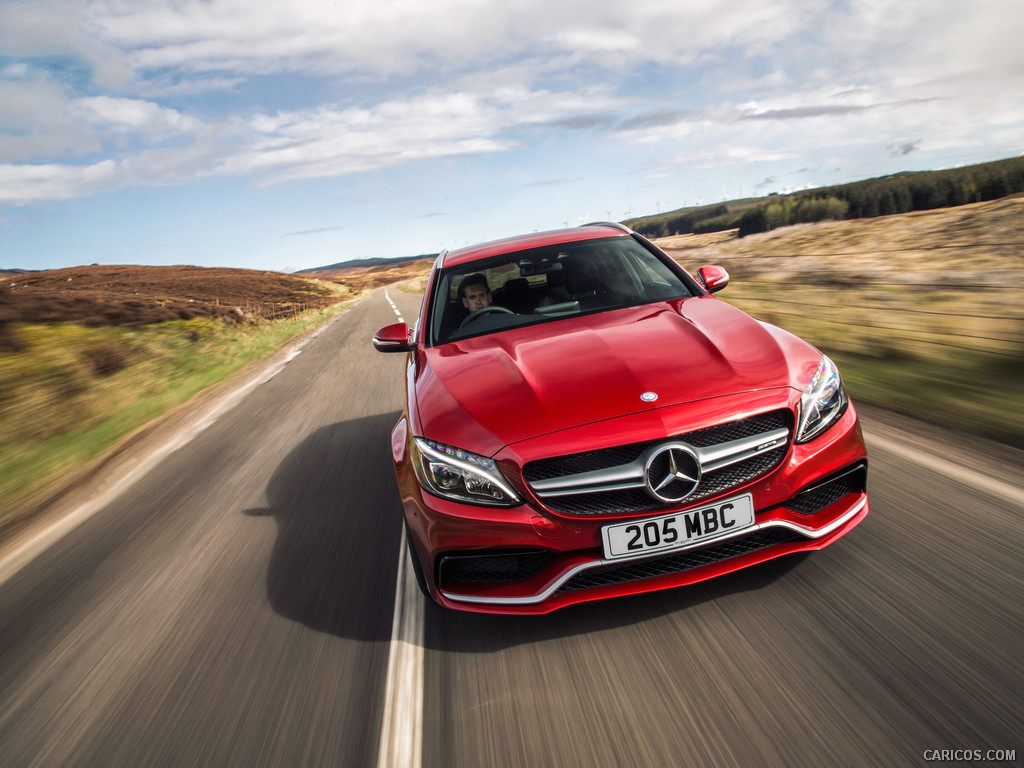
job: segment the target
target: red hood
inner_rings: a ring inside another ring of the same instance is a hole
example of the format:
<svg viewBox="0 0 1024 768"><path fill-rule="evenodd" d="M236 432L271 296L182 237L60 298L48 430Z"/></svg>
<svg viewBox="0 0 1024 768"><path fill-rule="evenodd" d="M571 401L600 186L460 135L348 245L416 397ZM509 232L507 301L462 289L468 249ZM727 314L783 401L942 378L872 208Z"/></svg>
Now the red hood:
<svg viewBox="0 0 1024 768"><path fill-rule="evenodd" d="M711 296L630 308L497 333L428 349L416 386L422 435L489 456L506 445L540 435L647 410L719 396L776 387L805 386L818 363L820 354L791 335L763 325L746 314ZM657 401L646 403L639 397L646 392L658 393Z"/></svg>

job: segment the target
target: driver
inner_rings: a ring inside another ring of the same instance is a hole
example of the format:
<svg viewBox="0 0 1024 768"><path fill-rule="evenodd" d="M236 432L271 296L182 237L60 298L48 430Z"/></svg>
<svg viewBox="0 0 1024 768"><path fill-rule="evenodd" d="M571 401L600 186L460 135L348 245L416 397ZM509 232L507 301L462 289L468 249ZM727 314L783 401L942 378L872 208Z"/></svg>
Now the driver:
<svg viewBox="0 0 1024 768"><path fill-rule="evenodd" d="M492 295L486 278L483 274L477 273L468 276L461 281L458 294L462 304L469 313L488 307L492 304Z"/></svg>

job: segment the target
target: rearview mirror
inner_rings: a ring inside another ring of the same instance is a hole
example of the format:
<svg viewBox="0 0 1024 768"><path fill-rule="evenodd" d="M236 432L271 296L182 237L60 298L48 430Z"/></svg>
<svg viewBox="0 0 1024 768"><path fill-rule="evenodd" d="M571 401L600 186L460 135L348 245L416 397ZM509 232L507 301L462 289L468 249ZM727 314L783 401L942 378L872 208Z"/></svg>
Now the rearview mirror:
<svg viewBox="0 0 1024 768"><path fill-rule="evenodd" d="M409 352L413 347L409 340L409 331L406 322L400 322L381 328L373 337L373 344L376 350L382 352Z"/></svg>
<svg viewBox="0 0 1024 768"><path fill-rule="evenodd" d="M703 285L710 294L721 290L726 287L729 281L729 273L721 266L710 265L708 266L701 266L698 270L698 275Z"/></svg>

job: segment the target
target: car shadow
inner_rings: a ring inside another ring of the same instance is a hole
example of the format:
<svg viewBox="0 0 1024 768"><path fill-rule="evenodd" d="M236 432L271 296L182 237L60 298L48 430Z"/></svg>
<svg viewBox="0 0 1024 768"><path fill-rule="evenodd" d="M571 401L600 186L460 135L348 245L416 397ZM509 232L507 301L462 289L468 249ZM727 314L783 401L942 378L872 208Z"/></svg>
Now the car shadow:
<svg viewBox="0 0 1024 768"><path fill-rule="evenodd" d="M279 529L267 568L266 586L270 604L279 615L319 631L343 637L369 641L390 640L401 529L400 499L394 477L389 435L400 414L394 411L322 427L309 435L287 456L271 477L266 488L267 508L244 510L251 517L273 517Z"/></svg>
<svg viewBox="0 0 1024 768"><path fill-rule="evenodd" d="M330 635L365 641L387 641L391 637L396 576L402 529L401 507L390 454L390 433L400 414L393 411L318 428L299 444L276 469L267 484L267 508L245 510L246 516L273 517L279 528L267 568L266 587L271 606L281 616ZM799 565L806 555L798 553L688 587L571 606L547 615L522 617L471 613L442 608L419 593L425 609L424 647L459 653L487 653L546 639L585 634L643 622L731 595L765 588Z"/></svg>

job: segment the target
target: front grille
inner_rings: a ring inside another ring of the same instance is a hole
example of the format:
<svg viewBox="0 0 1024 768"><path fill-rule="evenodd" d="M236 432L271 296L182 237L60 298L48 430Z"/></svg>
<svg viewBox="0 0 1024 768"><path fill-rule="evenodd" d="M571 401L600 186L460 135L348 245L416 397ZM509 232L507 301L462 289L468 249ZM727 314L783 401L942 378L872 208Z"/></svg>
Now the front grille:
<svg viewBox="0 0 1024 768"><path fill-rule="evenodd" d="M503 552L479 554L464 554L444 556L440 560L438 580L441 586L454 582L481 582L488 583L521 582L533 577L560 556L556 553L541 551L529 551L525 552Z"/></svg>
<svg viewBox="0 0 1024 768"><path fill-rule="evenodd" d="M771 528L716 544L656 557L598 566L581 572L562 585L556 594L585 589L615 585L675 574L723 561L779 544L807 540L795 532L783 529Z"/></svg>
<svg viewBox="0 0 1024 768"><path fill-rule="evenodd" d="M812 515L822 510L851 493L863 492L866 488L866 465L862 464L845 471L798 494L783 506L805 515Z"/></svg>
<svg viewBox="0 0 1024 768"><path fill-rule="evenodd" d="M632 489L596 494L580 494L543 499L545 505L557 513L580 516L594 516L635 513L650 511L661 511L678 508L680 504L660 504L642 489ZM684 500L685 505L721 493L755 478L766 472L779 463L787 450L783 448L762 454L744 462L726 467L716 472L704 474L696 491Z"/></svg>
<svg viewBox="0 0 1024 768"><path fill-rule="evenodd" d="M791 419L789 411L778 410L676 436L530 462L524 467L523 476L529 485L584 473L607 470L637 462L643 453L651 447L672 440L680 441L697 449L710 449L723 444L790 428ZM534 488L544 505L556 513L578 516L618 515L678 508L679 504L661 503L653 498L641 487L561 495L544 494ZM722 493L748 482L770 471L782 461L788 449L788 438L779 446L717 469L705 470L697 489L684 500L687 504Z"/></svg>
<svg viewBox="0 0 1024 768"><path fill-rule="evenodd" d="M529 483L590 471L609 468L632 462L638 458L649 442L643 442L600 450L538 460L528 463L523 470L524 479Z"/></svg>
<svg viewBox="0 0 1024 768"><path fill-rule="evenodd" d="M678 439L695 447L708 447L790 426L790 413L785 410L778 410L714 426L670 438L665 438L575 454L534 461L526 465L523 472L524 478L528 483L589 471L614 467L634 461L645 448L668 439Z"/></svg>

